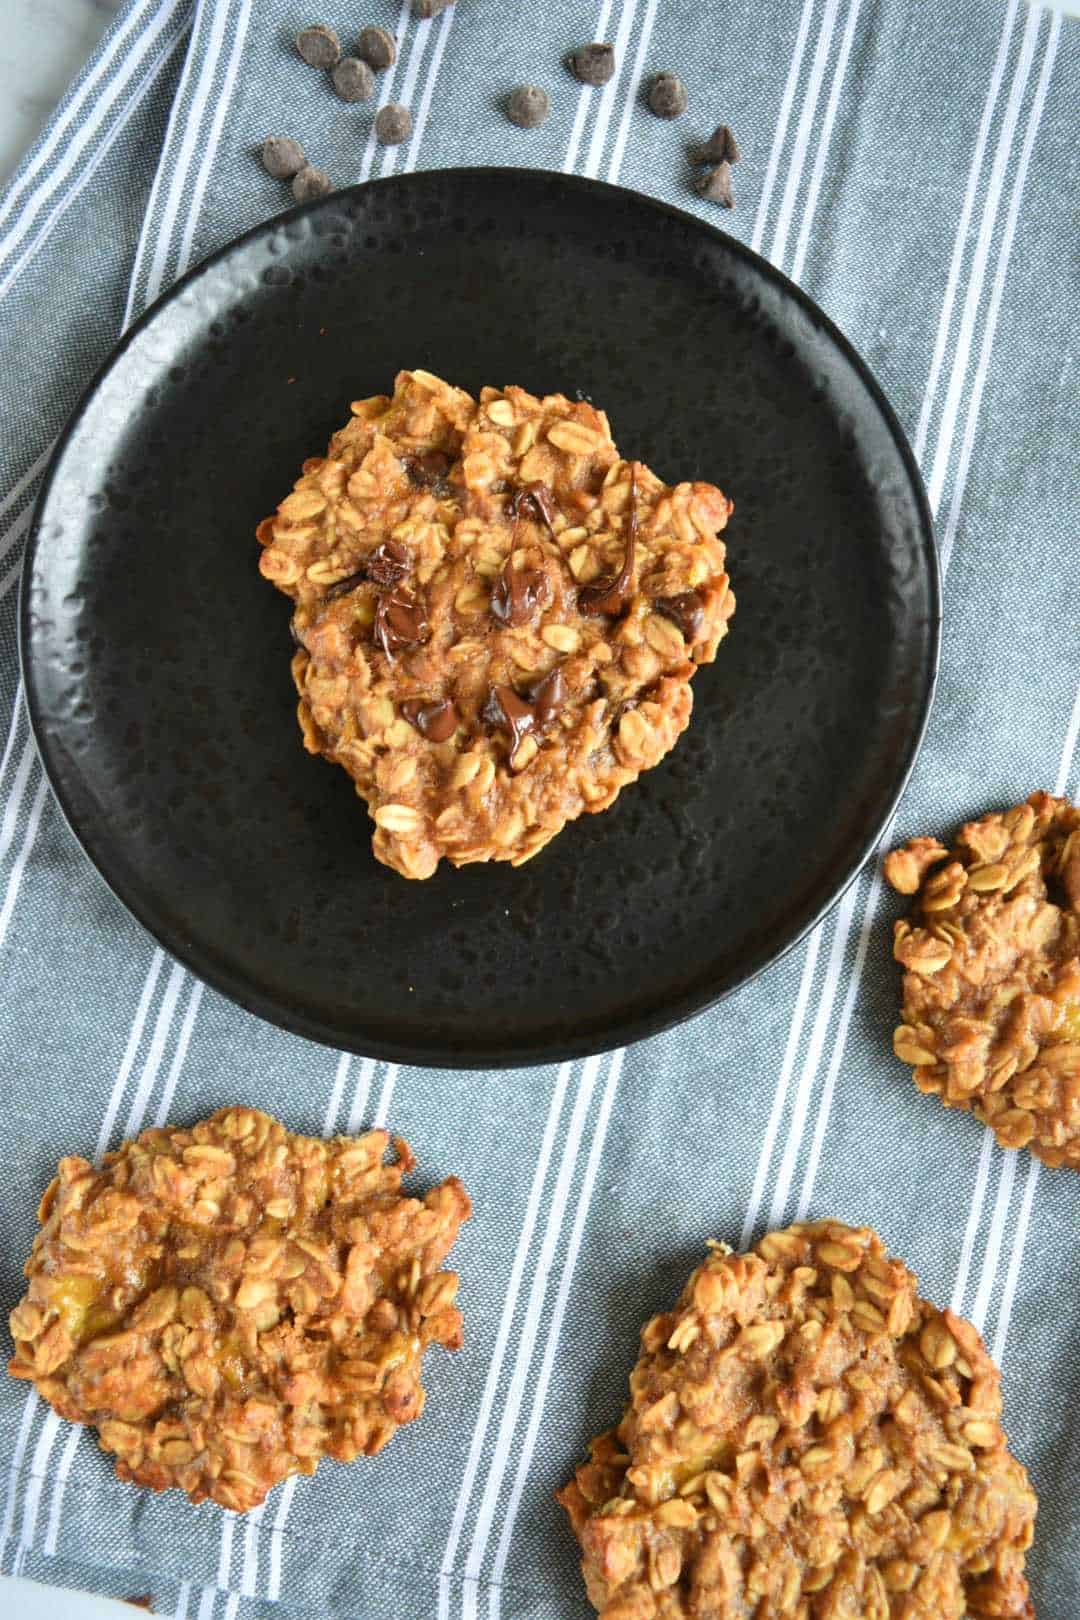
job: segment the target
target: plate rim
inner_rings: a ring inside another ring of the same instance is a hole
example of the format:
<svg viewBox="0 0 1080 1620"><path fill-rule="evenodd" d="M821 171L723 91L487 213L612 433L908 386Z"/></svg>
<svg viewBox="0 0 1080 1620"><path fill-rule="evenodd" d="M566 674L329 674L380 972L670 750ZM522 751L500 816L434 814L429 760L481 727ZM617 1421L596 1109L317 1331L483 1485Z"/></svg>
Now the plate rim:
<svg viewBox="0 0 1080 1620"><path fill-rule="evenodd" d="M28 720L46 777L65 822L97 877L155 943L201 981L250 1014L286 1032L336 1050L424 1068L502 1070L547 1067L627 1047L671 1029L713 1008L785 958L837 907L873 857L903 797L926 736L940 674L943 614L943 585L933 517L922 475L900 419L865 358L821 306L803 289L758 252L713 223L648 193L594 178L531 167L487 165L413 171L362 182L262 220L201 259L157 297L120 336L86 384L55 440L35 502L22 560L16 619L18 657ZM925 566L931 603L926 619L928 669L915 726L894 787L874 827L853 850L835 892L781 946L763 957L751 955L747 969L731 984L687 994L657 1010L624 1020L614 1027L615 1043L589 1034L523 1047L417 1046L391 1039L345 1040L317 1019L261 995L235 974L206 963L204 949L159 918L151 921L140 893L130 894L122 876L107 869L107 843L101 858L74 819L53 754L35 680L31 623L31 583L37 565L44 513L71 439L110 373L157 315L230 255L295 220L332 209L344 199L368 194L373 190L404 191L435 173L453 180L478 180L493 176L633 199L634 204L704 232L799 306L853 370L875 406L899 454L919 518L917 549Z"/></svg>

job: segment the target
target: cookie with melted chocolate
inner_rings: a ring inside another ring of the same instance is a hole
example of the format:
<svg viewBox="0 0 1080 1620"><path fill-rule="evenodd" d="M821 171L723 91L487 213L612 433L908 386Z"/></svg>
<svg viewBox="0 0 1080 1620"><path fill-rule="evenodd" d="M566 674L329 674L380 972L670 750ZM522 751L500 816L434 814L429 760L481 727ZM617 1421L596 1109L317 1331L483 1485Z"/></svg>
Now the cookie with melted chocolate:
<svg viewBox="0 0 1080 1620"><path fill-rule="evenodd" d="M712 483L666 484L644 464L621 457L605 415L588 402L484 387L478 400L422 370L399 373L393 394L359 401L323 456L307 461L293 490L259 527L262 573L295 601L293 669L305 746L347 769L375 821L375 856L408 877L430 877L442 857L457 865L494 859L520 864L532 857L571 819L606 808L622 788L665 756L690 721L692 675L714 657L734 607L721 536L732 504Z"/></svg>

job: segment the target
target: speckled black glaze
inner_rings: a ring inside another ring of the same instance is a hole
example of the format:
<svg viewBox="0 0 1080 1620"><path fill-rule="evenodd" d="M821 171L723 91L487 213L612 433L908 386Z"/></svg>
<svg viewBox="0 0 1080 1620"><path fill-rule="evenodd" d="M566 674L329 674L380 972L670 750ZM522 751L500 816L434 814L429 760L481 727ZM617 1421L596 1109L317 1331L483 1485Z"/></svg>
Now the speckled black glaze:
<svg viewBox="0 0 1080 1620"><path fill-rule="evenodd" d="M936 667L940 595L930 519L913 461L887 404L845 341L805 297L746 249L694 219L620 189L540 172L499 170L410 174L346 191L268 223L193 272L128 335L75 414L44 487L23 581L22 654L32 720L53 786L78 837L115 892L170 951L244 1007L307 1036L367 1053L424 1063L520 1065L612 1047L682 1020L749 978L799 938L848 884L882 831L906 779L926 720ZM347 414L348 400L388 389L399 367L423 366L473 391L486 382L588 394L608 410L619 446L667 477L715 480L737 503L726 537L738 611L715 664L696 677L692 726L668 761L625 791L611 810L571 825L528 867L476 866L412 884L374 862L368 819L345 774L303 753L294 714L287 603L258 577L254 529Z"/></svg>

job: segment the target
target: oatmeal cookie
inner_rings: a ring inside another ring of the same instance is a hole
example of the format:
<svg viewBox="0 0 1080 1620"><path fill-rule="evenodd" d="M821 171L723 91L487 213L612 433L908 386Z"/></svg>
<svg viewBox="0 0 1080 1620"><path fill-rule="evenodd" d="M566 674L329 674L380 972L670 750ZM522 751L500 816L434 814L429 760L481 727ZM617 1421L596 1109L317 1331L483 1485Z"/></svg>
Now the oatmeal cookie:
<svg viewBox="0 0 1080 1620"><path fill-rule="evenodd" d="M930 838L917 838L885 858L885 877L900 893L917 896L912 916L895 924L894 957L904 966L902 1022L893 1035L894 1052L911 1066L918 1089L939 1095L945 1106L970 1110L993 1130L1003 1147L1028 1147L1047 1164L1080 1169L1080 811L1067 800L1037 791L1022 805L1003 813L991 813L962 827L952 851Z"/></svg>
<svg viewBox="0 0 1080 1620"><path fill-rule="evenodd" d="M1033 1620L1023 1558L1031 1539L1037 1503L1022 1466L1009 1454L1000 1425L999 1376L972 1325L918 1297L915 1276L867 1229L824 1220L769 1234L750 1254L736 1255L720 1244L691 1276L674 1310L655 1317L642 1330L642 1352L630 1379L630 1403L619 1426L592 1443L590 1460L558 1495L581 1543L588 1596L606 1620L962 1620Z"/></svg>
<svg viewBox="0 0 1080 1620"><path fill-rule="evenodd" d="M471 1207L461 1183L452 1177L419 1199L401 1195L401 1178L415 1163L406 1143L395 1138L395 1162L383 1164L389 1137L381 1130L326 1141L294 1135L262 1112L233 1106L188 1129L151 1128L106 1157L100 1171L78 1156L63 1159L38 1211L41 1226L25 1269L30 1288L9 1319L16 1349L8 1371L29 1380L63 1418L96 1425L102 1447L115 1454L118 1477L159 1490L179 1487L196 1503L208 1498L239 1513L259 1504L274 1485L293 1474L313 1474L323 1455L346 1462L381 1449L400 1425L419 1417L425 1400L420 1378L422 1354L431 1342L456 1349L462 1340L456 1275L439 1269Z"/></svg>
<svg viewBox="0 0 1080 1620"><path fill-rule="evenodd" d="M712 660L734 608L721 538L732 503L706 482L667 486L643 464L620 457L603 411L559 395L537 398L516 387L482 389L478 402L425 371L399 373L394 394L356 402L351 422L333 436L326 456L308 460L293 491L259 527L262 573L294 600L295 678L305 745L348 770L375 823L374 854L407 877L427 878L444 855L454 866L494 859L520 864L535 855L570 819L607 808L622 787L663 758L690 721L690 681L698 665Z"/></svg>

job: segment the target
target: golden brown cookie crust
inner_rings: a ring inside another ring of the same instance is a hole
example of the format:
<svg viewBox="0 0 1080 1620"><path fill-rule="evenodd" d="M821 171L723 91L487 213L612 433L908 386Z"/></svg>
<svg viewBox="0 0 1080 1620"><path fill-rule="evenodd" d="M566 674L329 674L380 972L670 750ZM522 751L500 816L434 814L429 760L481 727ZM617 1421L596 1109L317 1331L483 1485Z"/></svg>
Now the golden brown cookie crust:
<svg viewBox="0 0 1080 1620"><path fill-rule="evenodd" d="M665 484L644 465L621 459L603 411L558 395L537 398L516 387L482 389L479 401L424 371L400 372L393 394L356 402L352 420L332 438L326 457L310 459L292 492L259 528L261 571L296 602L294 673L305 745L346 768L375 821L376 857L410 878L429 877L443 856L455 865L495 859L520 864L538 852L570 819L608 807L622 787L663 758L689 722L695 668L713 659L734 607L721 538L732 504L710 483Z"/></svg>
<svg viewBox="0 0 1080 1620"><path fill-rule="evenodd" d="M993 1130L1002 1146L1029 1149L1049 1165L1080 1168L1080 811L1067 800L1036 791L1023 805L963 825L951 852L932 838L917 838L885 858L885 876L897 891L917 897L911 915L895 924L894 956L904 966L902 1023L893 1034L895 1055L911 1065L919 1090L938 1095L946 1106L970 1110Z"/></svg>
<svg viewBox="0 0 1080 1620"><path fill-rule="evenodd" d="M395 1139L395 1162L382 1163L389 1139L383 1130L325 1141L291 1134L277 1121L251 1108L226 1108L188 1130L155 1127L107 1155L100 1171L80 1157L63 1158L38 1212L41 1226L25 1269L30 1288L9 1319L16 1349L8 1372L29 1380L64 1419L94 1424L122 1479L246 1512L289 1475L314 1472L323 1455L346 1462L381 1449L401 1424L419 1417L425 1400L420 1375L423 1352L431 1342L457 1349L462 1339L456 1275L439 1269L471 1207L461 1183L452 1177L419 1199L401 1195L400 1179L415 1163L406 1143Z"/></svg>
<svg viewBox="0 0 1080 1620"><path fill-rule="evenodd" d="M581 1544L587 1593L605 1620L873 1620L1032 1620L1023 1567L1037 1505L1023 1468L1009 1453L1000 1426L999 1376L972 1325L918 1298L915 1277L870 1230L823 1220L769 1234L747 1255L736 1255L720 1244L691 1276L675 1308L646 1324L622 1423L592 1443L590 1459L558 1495Z"/></svg>

